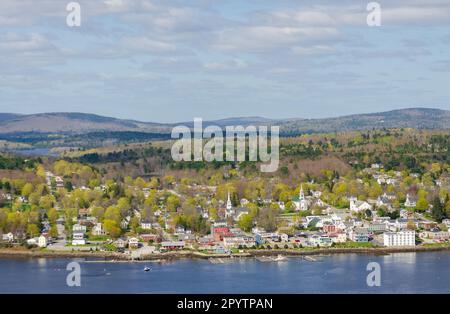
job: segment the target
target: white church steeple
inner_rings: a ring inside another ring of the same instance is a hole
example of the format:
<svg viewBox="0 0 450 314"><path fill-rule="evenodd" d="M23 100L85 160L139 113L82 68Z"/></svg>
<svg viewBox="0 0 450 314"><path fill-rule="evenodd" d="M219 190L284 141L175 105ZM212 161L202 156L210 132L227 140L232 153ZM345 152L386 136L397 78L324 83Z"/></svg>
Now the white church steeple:
<svg viewBox="0 0 450 314"><path fill-rule="evenodd" d="M304 200L305 199L304 192L302 186L302 184L300 189L299 196L299 200Z"/></svg>
<svg viewBox="0 0 450 314"><path fill-rule="evenodd" d="M233 212L232 204L230 194L230 192L228 192L228 196L226 205L226 209L225 216L226 218L231 217L232 217L234 213Z"/></svg>
<svg viewBox="0 0 450 314"><path fill-rule="evenodd" d="M232 203L230 198L230 194L228 191L228 197L226 207L226 208L229 212L232 208Z"/></svg>

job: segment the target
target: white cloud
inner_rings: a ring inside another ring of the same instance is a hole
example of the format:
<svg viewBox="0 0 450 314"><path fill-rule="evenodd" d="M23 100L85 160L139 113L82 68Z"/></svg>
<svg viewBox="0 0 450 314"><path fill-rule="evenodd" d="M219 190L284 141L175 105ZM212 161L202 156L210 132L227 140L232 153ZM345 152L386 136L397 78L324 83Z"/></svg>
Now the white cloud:
<svg viewBox="0 0 450 314"><path fill-rule="evenodd" d="M294 45L300 42L311 42L327 40L334 40L339 38L340 34L338 30L334 28L324 27L306 27L302 28L298 27L254 26L241 27L225 29L218 34L216 41L213 46L221 50L230 51L249 51L260 52L269 49L281 49L287 46Z"/></svg>
<svg viewBox="0 0 450 314"><path fill-rule="evenodd" d="M38 51L47 50L52 48L52 46L48 40L43 36L37 33L33 33L28 36L19 35L15 33L7 33L0 36L0 51L8 53L17 53Z"/></svg>
<svg viewBox="0 0 450 314"><path fill-rule="evenodd" d="M248 68L249 65L246 61L238 59L233 59L235 60L231 60L223 62L213 62L205 63L203 67L208 70L213 71L220 71L239 70L247 68Z"/></svg>
<svg viewBox="0 0 450 314"><path fill-rule="evenodd" d="M305 47L301 47L297 46L292 48L292 52L295 54L304 56L323 55L332 54L336 52L336 49L332 47L328 46L320 45L315 45L317 46Z"/></svg>
<svg viewBox="0 0 450 314"><path fill-rule="evenodd" d="M176 50L176 45L147 37L129 37L122 39L121 44L124 49L129 50L136 52L144 52L155 53L168 52L172 52Z"/></svg>

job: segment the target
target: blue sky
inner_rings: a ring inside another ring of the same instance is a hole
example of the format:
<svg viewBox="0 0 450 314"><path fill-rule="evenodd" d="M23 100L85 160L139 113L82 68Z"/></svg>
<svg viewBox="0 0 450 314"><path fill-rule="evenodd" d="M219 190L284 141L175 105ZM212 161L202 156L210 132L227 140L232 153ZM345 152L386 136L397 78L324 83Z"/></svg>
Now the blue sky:
<svg viewBox="0 0 450 314"><path fill-rule="evenodd" d="M429 107L450 109L450 0L398 0L380 1L382 23L381 27L367 27L367 1L351 0L288 1L248 0L244 1L224 0L157 1L149 0L80 0L82 23L78 29L66 26L66 6L69 1L55 0L42 0L37 3L30 0L1 0L0 5L0 112L32 113L69 111L86 112L116 117L159 122L187 121L197 117L213 119L235 116L263 116L271 118L305 117L316 118L410 107Z"/></svg>

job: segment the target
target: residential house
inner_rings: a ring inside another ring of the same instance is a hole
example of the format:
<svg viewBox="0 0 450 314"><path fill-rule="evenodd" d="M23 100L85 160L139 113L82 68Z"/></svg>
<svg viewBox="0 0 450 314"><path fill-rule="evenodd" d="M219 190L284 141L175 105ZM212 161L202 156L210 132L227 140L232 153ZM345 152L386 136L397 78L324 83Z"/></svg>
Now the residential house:
<svg viewBox="0 0 450 314"><path fill-rule="evenodd" d="M152 222L150 220L146 219L140 221L140 227L145 230L149 230L152 229Z"/></svg>
<svg viewBox="0 0 450 314"><path fill-rule="evenodd" d="M106 232L103 228L103 227L102 223L96 223L92 230L92 234L95 236L101 236L106 234Z"/></svg>
<svg viewBox="0 0 450 314"><path fill-rule="evenodd" d="M309 236L308 241L310 246L317 247L317 246L324 247L328 247L332 245L333 243L332 239L327 235L314 235L310 237Z"/></svg>
<svg viewBox="0 0 450 314"><path fill-rule="evenodd" d="M121 238L117 239L114 243L114 245L118 248L125 248L127 244L127 242L124 238Z"/></svg>
<svg viewBox="0 0 450 314"><path fill-rule="evenodd" d="M88 208L80 208L78 211L78 216L81 217L87 217L90 213L90 209Z"/></svg>
<svg viewBox="0 0 450 314"><path fill-rule="evenodd" d="M342 232L338 232L334 233L328 234L333 243L345 243L347 241L347 237L346 233Z"/></svg>
<svg viewBox="0 0 450 314"><path fill-rule="evenodd" d="M348 200L350 200L350 211L355 212L359 212L368 210L372 210L372 207L368 202L362 201L357 200L355 197L352 197Z"/></svg>
<svg viewBox="0 0 450 314"><path fill-rule="evenodd" d="M58 176L57 176L53 179L55 179L56 187L59 188L63 188L64 186L64 181L62 177Z"/></svg>
<svg viewBox="0 0 450 314"><path fill-rule="evenodd" d="M419 234L420 239L421 238L426 239L430 239L436 241L446 241L450 239L450 236L448 231L442 231L438 229L434 229L436 230L424 231Z"/></svg>
<svg viewBox="0 0 450 314"><path fill-rule="evenodd" d="M367 228L354 228L354 229L350 231L348 237L351 241L358 242L369 242L369 232Z"/></svg>
<svg viewBox="0 0 450 314"><path fill-rule="evenodd" d="M38 238L38 242L37 244L40 248L44 248L47 247L47 237L46 237L43 235L42 235Z"/></svg>
<svg viewBox="0 0 450 314"><path fill-rule="evenodd" d="M84 245L86 244L85 237L85 231L81 230L73 230L72 237L72 245L76 246L77 245Z"/></svg>
<svg viewBox="0 0 450 314"><path fill-rule="evenodd" d="M371 222L373 223L369 223L367 227L369 233L382 233L386 231L387 227L385 223L381 222Z"/></svg>
<svg viewBox="0 0 450 314"><path fill-rule="evenodd" d="M324 222L322 227L322 231L326 233L335 233L337 228L336 227L332 222Z"/></svg>
<svg viewBox="0 0 450 314"><path fill-rule="evenodd" d="M11 242L15 241L14 240L14 235L10 232L6 234L2 234L2 241Z"/></svg>
<svg viewBox="0 0 450 314"><path fill-rule="evenodd" d="M159 239L160 241L160 237L156 234L142 234L141 236L140 234L140 239L141 237L142 241L147 242L158 242Z"/></svg>
<svg viewBox="0 0 450 314"><path fill-rule="evenodd" d="M82 225L78 223L76 224L74 224L72 228L73 232L77 232L79 231L85 233L87 229L88 228L84 225Z"/></svg>
<svg viewBox="0 0 450 314"><path fill-rule="evenodd" d="M408 194L406 196L405 207L415 207L416 205L417 199L413 197Z"/></svg>
<svg viewBox="0 0 450 314"><path fill-rule="evenodd" d="M139 239L135 237L130 237L128 240L128 244L129 248L138 248L139 246Z"/></svg>

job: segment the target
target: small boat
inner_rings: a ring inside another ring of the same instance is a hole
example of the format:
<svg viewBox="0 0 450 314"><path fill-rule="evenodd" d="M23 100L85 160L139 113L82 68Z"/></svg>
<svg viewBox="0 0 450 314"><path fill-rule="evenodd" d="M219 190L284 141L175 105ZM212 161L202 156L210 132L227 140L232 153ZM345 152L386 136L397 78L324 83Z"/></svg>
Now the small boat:
<svg viewBox="0 0 450 314"><path fill-rule="evenodd" d="M151 270L150 268L146 266L144 269L145 272L147 272Z"/></svg>
<svg viewBox="0 0 450 314"><path fill-rule="evenodd" d="M311 256L304 256L304 260L311 262L316 262L319 261L315 258Z"/></svg>
<svg viewBox="0 0 450 314"><path fill-rule="evenodd" d="M288 259L286 257L279 254L276 258L273 259L273 261L284 261Z"/></svg>

